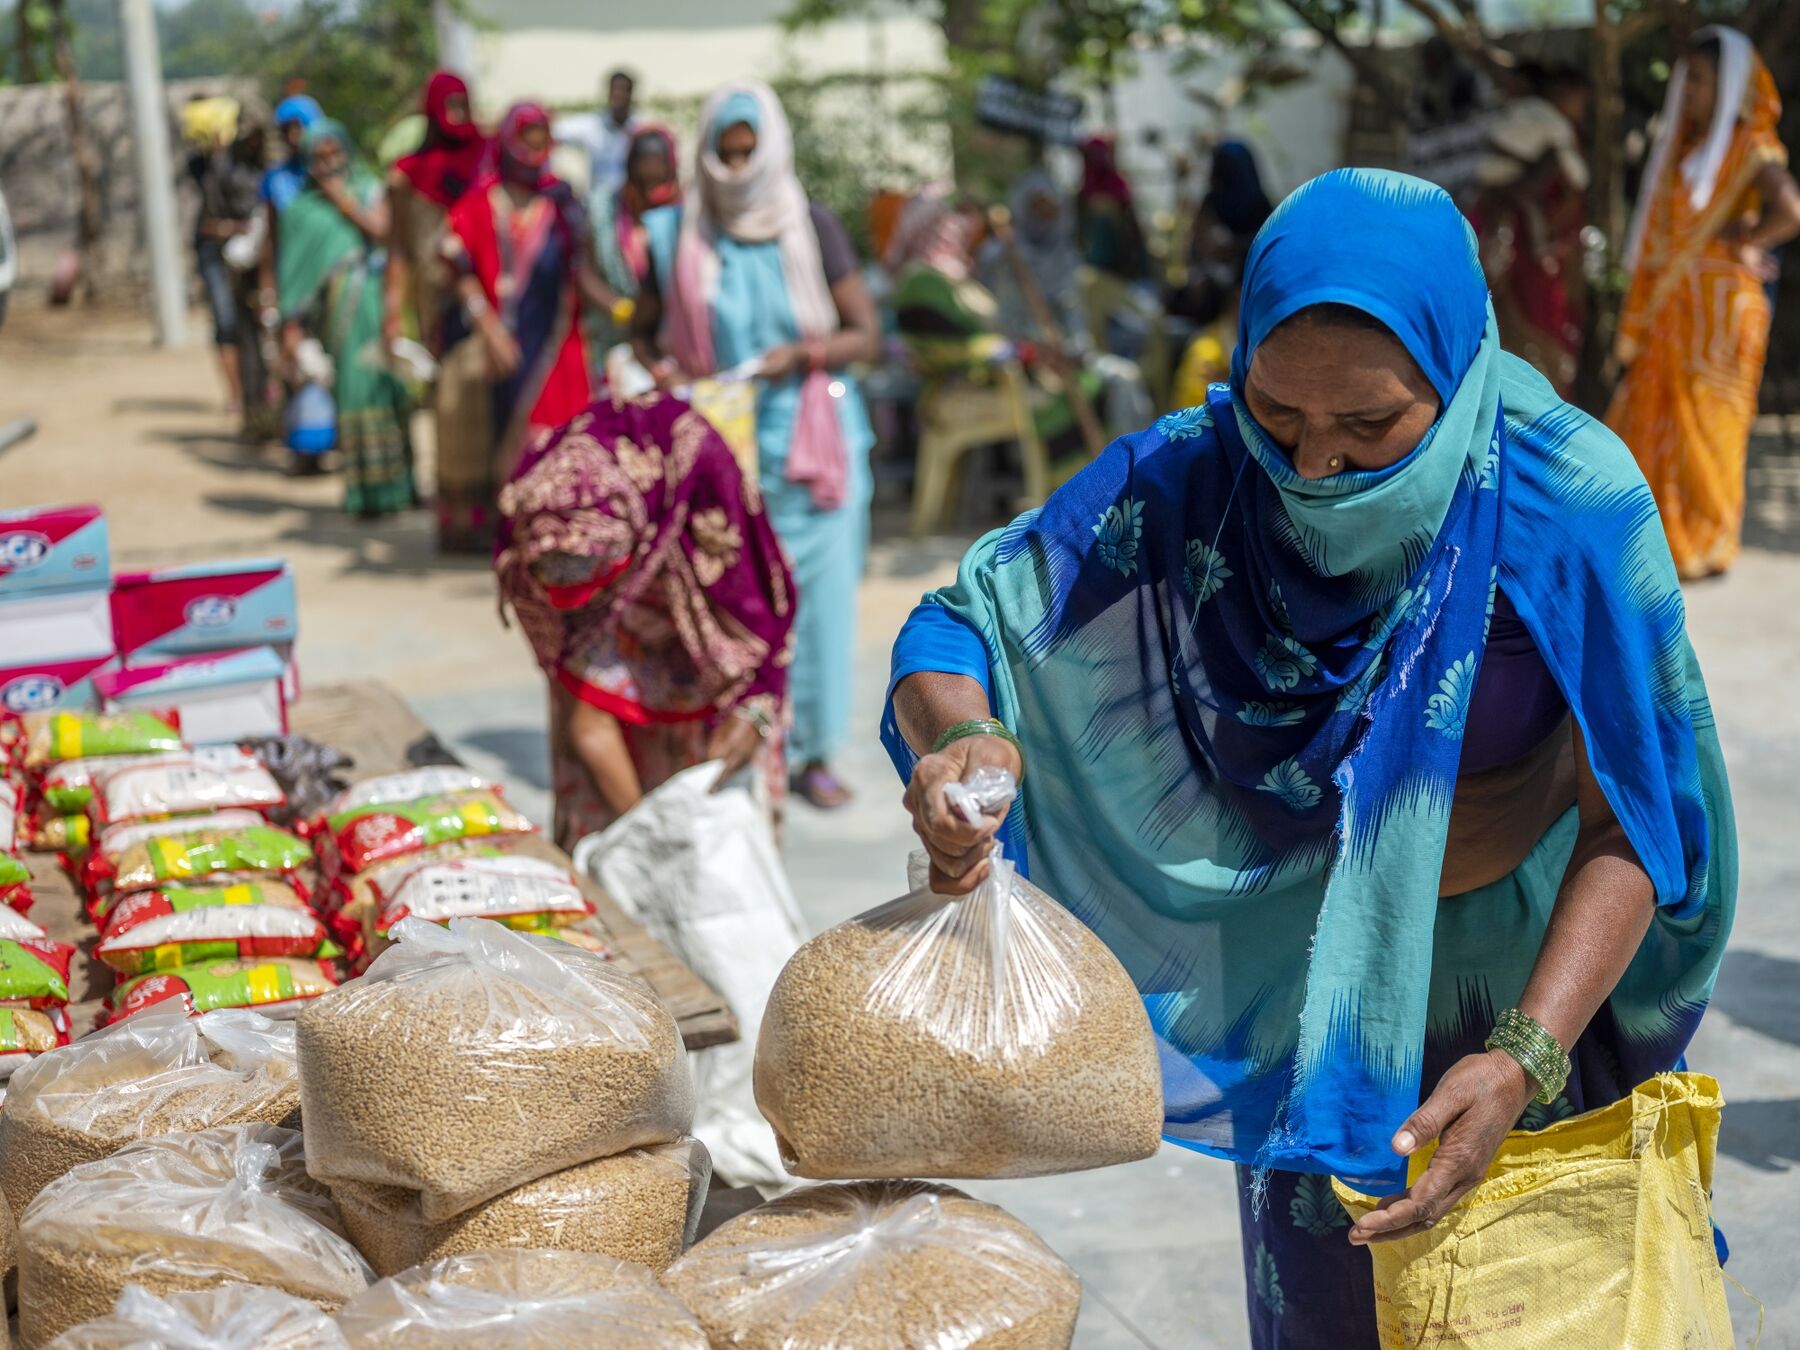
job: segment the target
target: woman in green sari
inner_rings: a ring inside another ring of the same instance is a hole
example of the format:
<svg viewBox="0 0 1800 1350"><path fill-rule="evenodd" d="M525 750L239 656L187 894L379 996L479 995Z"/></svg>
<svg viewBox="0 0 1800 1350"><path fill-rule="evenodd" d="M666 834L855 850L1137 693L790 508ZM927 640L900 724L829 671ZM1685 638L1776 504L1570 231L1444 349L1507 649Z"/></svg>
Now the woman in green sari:
<svg viewBox="0 0 1800 1350"><path fill-rule="evenodd" d="M283 321L283 344L291 363L304 335L316 336L332 363L338 444L345 473L345 511L361 518L375 518L414 506L406 390L380 359L383 310L382 271L389 216L381 182L354 158L347 133L339 123L323 118L308 129L301 146L308 168L307 185L282 216L278 261L278 301Z"/></svg>

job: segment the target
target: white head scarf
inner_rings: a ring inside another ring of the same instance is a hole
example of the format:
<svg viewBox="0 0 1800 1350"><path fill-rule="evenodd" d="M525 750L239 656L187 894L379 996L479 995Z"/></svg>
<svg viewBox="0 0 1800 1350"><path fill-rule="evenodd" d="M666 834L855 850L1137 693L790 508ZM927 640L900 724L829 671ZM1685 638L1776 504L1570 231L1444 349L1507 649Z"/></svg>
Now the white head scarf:
<svg viewBox="0 0 1800 1350"><path fill-rule="evenodd" d="M1720 45L1717 96L1706 138L1680 162L1680 171L1694 211L1702 210L1710 203L1741 112L1754 67L1754 49L1748 37L1736 29L1712 24L1695 33L1696 43L1715 38ZM1680 124L1689 58L1684 56L1677 64L1669 82L1656 135L1628 233L1625 256L1627 270L1635 268L1642 251L1649 213L1658 186L1667 170Z"/></svg>

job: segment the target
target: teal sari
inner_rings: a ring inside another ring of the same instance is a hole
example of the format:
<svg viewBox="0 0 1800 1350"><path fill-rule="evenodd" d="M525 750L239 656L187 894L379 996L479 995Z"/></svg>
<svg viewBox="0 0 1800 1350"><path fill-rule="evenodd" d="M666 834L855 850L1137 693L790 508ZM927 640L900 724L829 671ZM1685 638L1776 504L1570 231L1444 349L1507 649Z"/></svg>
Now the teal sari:
<svg viewBox="0 0 1800 1350"><path fill-rule="evenodd" d="M338 443L345 481L344 510L359 517L381 516L404 510L415 504L407 390L379 359L383 315L382 272L385 258L311 180L281 216L278 240L278 303L283 319L300 321L321 343L333 362ZM382 184L353 160L347 183L353 197L365 207L380 198ZM350 148L341 126L324 120L307 131L306 154L332 138Z"/></svg>

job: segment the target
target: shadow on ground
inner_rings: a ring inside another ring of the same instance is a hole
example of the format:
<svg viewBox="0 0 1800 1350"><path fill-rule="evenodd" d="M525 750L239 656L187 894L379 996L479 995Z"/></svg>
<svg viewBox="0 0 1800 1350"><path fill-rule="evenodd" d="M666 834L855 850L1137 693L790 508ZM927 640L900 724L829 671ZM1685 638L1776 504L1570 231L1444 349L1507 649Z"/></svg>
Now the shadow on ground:
<svg viewBox="0 0 1800 1350"><path fill-rule="evenodd" d="M1725 954L1711 1004L1738 1025L1794 1045L1800 1045L1800 961L1772 956L1752 950L1728 950Z"/></svg>
<svg viewBox="0 0 1800 1350"><path fill-rule="evenodd" d="M1719 1144L1720 1151L1758 1170L1783 1173L1800 1160L1800 1100L1771 1100L1767 1101L1728 1101L1723 1113Z"/></svg>
<svg viewBox="0 0 1800 1350"><path fill-rule="evenodd" d="M552 785L546 738L542 728L497 727L480 729L461 734L458 738L459 745L476 748L506 765L508 776L547 792Z"/></svg>

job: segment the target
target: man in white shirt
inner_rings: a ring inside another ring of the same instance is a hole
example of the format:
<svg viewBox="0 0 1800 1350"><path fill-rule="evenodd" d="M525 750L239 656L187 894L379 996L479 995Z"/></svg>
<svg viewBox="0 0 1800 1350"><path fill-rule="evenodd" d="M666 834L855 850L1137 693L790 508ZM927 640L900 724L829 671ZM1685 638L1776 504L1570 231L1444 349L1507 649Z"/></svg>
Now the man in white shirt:
<svg viewBox="0 0 1800 1350"><path fill-rule="evenodd" d="M607 107L603 111L572 114L557 118L553 125L553 135L558 142L577 145L587 152L590 162L589 190L615 191L624 181L631 136L637 124L633 111L634 79L629 73L620 69L609 76Z"/></svg>

